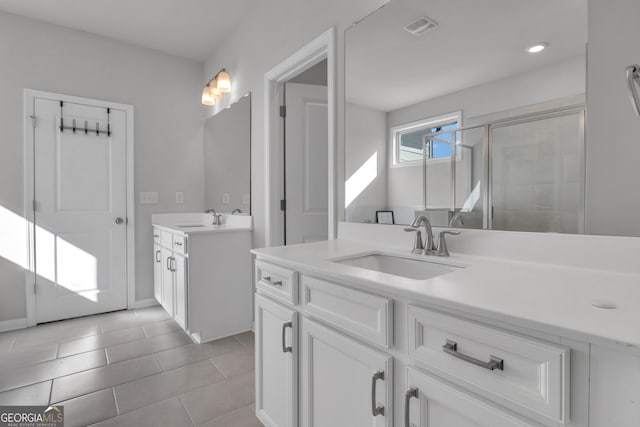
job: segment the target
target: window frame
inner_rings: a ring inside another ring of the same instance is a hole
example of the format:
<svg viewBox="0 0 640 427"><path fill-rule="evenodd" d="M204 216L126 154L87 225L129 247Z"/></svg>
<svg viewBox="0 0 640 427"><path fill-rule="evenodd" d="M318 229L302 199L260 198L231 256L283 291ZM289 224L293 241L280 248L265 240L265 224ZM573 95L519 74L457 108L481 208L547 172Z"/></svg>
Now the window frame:
<svg viewBox="0 0 640 427"><path fill-rule="evenodd" d="M457 123L458 128L462 128L462 110L436 116L434 116L419 120L394 126L390 128L390 148L392 155L390 165L391 168L398 168L424 165L422 159L418 160L399 162L400 152L399 137L401 134L423 129L449 125L453 122ZM427 159L427 163L432 163L451 162L451 156L444 157L432 158Z"/></svg>

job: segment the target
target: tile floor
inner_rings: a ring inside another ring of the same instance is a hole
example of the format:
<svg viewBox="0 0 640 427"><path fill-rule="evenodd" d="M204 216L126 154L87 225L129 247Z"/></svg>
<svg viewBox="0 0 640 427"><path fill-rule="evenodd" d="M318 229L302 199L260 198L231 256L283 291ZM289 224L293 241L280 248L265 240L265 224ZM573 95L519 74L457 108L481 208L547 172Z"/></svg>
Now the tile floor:
<svg viewBox="0 0 640 427"><path fill-rule="evenodd" d="M65 426L155 426L262 427L254 414L254 336L250 332L200 345L193 343L161 307L110 313L52 323L22 330L0 333L0 404L41 405L59 403L65 406Z"/></svg>

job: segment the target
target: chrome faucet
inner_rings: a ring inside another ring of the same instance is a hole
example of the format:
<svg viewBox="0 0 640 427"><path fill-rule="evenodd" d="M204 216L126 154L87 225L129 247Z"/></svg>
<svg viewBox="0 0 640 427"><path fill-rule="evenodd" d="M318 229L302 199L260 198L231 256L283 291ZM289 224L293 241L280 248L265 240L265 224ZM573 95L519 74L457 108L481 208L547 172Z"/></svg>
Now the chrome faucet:
<svg viewBox="0 0 640 427"><path fill-rule="evenodd" d="M242 210L238 208L237 208L232 211L232 215L237 214L235 213L242 214Z"/></svg>
<svg viewBox="0 0 640 427"><path fill-rule="evenodd" d="M434 243L432 227L430 222L426 216L422 215L415 218L409 228L405 228L405 231L410 232L416 232L416 240L415 238L413 253L426 255L431 254L436 250ZM424 244L419 228L423 224L427 241Z"/></svg>
<svg viewBox="0 0 640 427"><path fill-rule="evenodd" d="M221 223L221 215L217 214L216 210L212 208L208 210L204 213L210 213L213 215L212 224L213 225L220 225Z"/></svg>
<svg viewBox="0 0 640 427"><path fill-rule="evenodd" d="M459 222L461 226L464 226L464 222L462 214L462 212L458 211L459 212L454 212L449 221L448 226L451 227L456 227L457 222L458 224Z"/></svg>

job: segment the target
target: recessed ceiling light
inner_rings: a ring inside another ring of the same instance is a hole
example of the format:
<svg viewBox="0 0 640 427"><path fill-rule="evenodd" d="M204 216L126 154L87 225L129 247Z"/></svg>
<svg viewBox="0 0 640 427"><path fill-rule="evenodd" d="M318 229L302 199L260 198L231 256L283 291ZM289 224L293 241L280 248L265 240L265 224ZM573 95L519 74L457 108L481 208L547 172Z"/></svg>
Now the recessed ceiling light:
<svg viewBox="0 0 640 427"><path fill-rule="evenodd" d="M533 54L542 52L545 49L549 46L549 43L545 42L541 42L537 43L533 44L535 45L529 46L526 50L527 52Z"/></svg>

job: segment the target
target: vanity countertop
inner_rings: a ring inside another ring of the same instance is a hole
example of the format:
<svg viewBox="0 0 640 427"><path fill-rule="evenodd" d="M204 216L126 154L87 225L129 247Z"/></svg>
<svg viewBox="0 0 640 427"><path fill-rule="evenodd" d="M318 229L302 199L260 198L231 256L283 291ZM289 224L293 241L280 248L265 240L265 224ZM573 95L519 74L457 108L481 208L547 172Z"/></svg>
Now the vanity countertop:
<svg viewBox="0 0 640 427"><path fill-rule="evenodd" d="M175 233L179 233L187 235L195 234L212 233L232 232L243 231L252 231L252 225L232 224L210 225L173 225L153 224L153 226L162 229Z"/></svg>
<svg viewBox="0 0 640 427"><path fill-rule="evenodd" d="M331 262L336 259L373 252L394 255L410 255L408 250L404 251L369 242L346 240L334 240L305 244L252 250L258 259L269 260L302 272L345 282L355 287L388 294L464 312L523 327L595 343L624 345L640 351L640 275L492 258L453 254L448 258L428 257L429 261L462 265L467 267L426 280L416 280ZM616 303L617 309L596 308L592 304L595 300Z"/></svg>

